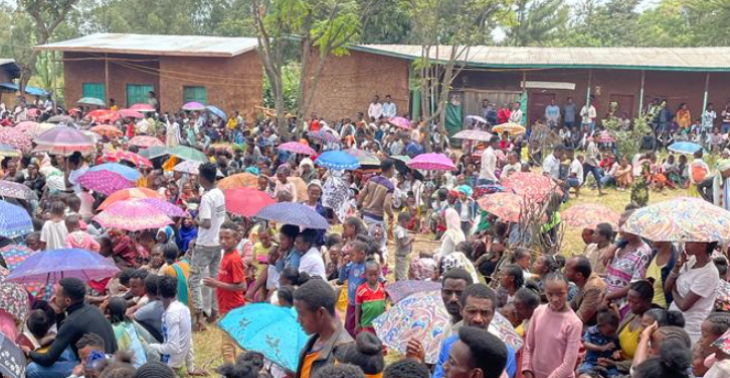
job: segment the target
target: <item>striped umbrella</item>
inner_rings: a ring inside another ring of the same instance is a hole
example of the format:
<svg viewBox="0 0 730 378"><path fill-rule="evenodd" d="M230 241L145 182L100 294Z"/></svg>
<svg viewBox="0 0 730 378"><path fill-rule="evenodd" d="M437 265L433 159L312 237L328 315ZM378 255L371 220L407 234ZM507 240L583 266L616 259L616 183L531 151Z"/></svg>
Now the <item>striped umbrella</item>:
<svg viewBox="0 0 730 378"><path fill-rule="evenodd" d="M0 201L0 236L8 238L13 238L25 235L33 231L33 226L31 218L27 211L23 208L4 201Z"/></svg>
<svg viewBox="0 0 730 378"><path fill-rule="evenodd" d="M19 150L12 146L5 144L0 144L0 157L17 157L21 156L21 154Z"/></svg>
<svg viewBox="0 0 730 378"><path fill-rule="evenodd" d="M109 228L115 228L133 232L150 229L155 229L166 226L173 223L171 219L161 210L147 203L139 201L121 201L114 203L93 218L97 222L104 227Z"/></svg>

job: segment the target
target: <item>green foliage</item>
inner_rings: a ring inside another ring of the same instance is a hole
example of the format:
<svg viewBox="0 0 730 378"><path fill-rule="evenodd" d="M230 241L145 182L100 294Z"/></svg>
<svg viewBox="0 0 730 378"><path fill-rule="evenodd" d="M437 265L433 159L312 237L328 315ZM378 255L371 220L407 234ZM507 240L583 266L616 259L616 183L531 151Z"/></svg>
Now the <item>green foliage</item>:
<svg viewBox="0 0 730 378"><path fill-rule="evenodd" d="M299 91L300 79L300 67L299 63L293 61L282 67L282 78L283 94L286 110L291 112L296 110L300 104L297 95ZM275 100L273 91L268 76L265 76L263 90L264 106L271 108L275 108Z"/></svg>
<svg viewBox="0 0 730 378"><path fill-rule="evenodd" d="M570 10L563 0L517 0L516 21L507 30L506 44L512 46L540 46L552 44L561 37L570 17Z"/></svg>
<svg viewBox="0 0 730 378"><path fill-rule="evenodd" d="M607 128L614 138L616 142L616 146L619 157L625 157L630 160L636 154L640 152L641 139L651 131L651 130L645 118L641 117L634 120L633 127L631 130L627 131L621 129L617 118L613 117L603 121L603 125Z"/></svg>
<svg viewBox="0 0 730 378"><path fill-rule="evenodd" d="M378 5L374 10L368 21L364 24L361 33L360 42L367 44L401 44L408 43L413 26L412 21L408 15L408 7L406 1L398 0L380 0ZM361 6L365 5L368 0L359 0Z"/></svg>
<svg viewBox="0 0 730 378"><path fill-rule="evenodd" d="M559 44L565 46L598 47L629 46L636 46L643 37L637 33L639 14L636 10L641 0L609 0L600 4L595 0L586 0L578 10L566 36Z"/></svg>

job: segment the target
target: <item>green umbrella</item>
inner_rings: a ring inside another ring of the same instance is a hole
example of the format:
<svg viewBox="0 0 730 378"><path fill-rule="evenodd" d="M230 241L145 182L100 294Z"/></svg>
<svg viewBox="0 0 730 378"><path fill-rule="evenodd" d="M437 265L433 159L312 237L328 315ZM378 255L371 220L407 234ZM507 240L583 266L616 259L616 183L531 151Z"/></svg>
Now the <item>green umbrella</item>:
<svg viewBox="0 0 730 378"><path fill-rule="evenodd" d="M159 157L164 156L169 154L168 150L164 147L160 146L153 146L143 150L140 150L138 154L149 159L154 159Z"/></svg>
<svg viewBox="0 0 730 378"><path fill-rule="evenodd" d="M89 97L85 97L77 101L78 104L86 105L105 106L105 102L102 100L97 98Z"/></svg>
<svg viewBox="0 0 730 378"><path fill-rule="evenodd" d="M168 149L169 154L177 157L184 160L189 160L198 161L203 163L207 163L209 161L207 156L202 152L198 150L185 146L178 146Z"/></svg>

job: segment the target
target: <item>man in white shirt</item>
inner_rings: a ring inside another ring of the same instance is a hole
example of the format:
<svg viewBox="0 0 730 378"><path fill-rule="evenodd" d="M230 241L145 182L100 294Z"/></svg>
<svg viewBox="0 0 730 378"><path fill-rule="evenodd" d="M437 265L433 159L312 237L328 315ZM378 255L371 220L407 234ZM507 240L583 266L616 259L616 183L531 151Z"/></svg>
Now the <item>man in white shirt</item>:
<svg viewBox="0 0 730 378"><path fill-rule="evenodd" d="M566 181L567 185L567 189L574 188L575 190L575 196L578 197L580 188L583 184L583 156L574 157L574 153L571 149L568 153L568 158L572 160L569 169L569 173L568 177Z"/></svg>
<svg viewBox="0 0 730 378"><path fill-rule="evenodd" d="M208 374L202 369L195 369L191 317L188 307L177 301L177 279L170 276L162 276L158 282L158 293L165 309L162 319L163 344L150 344L149 349L161 355L160 361L179 373L182 368L187 366L188 376L203 376Z"/></svg>
<svg viewBox="0 0 730 378"><path fill-rule="evenodd" d="M383 117L387 119L391 118L396 117L397 113L397 111L396 104L391 100L391 96L389 94L385 96L385 101L382 105L382 113Z"/></svg>
<svg viewBox="0 0 730 378"><path fill-rule="evenodd" d="M220 228L226 218L225 199L223 192L215 186L217 168L215 164L207 163L200 166L198 181L205 191L201 199L199 211L199 230L191 258L189 282L193 306L194 306L196 319L195 330L200 331L204 330L205 326L203 321L204 303L212 303L209 320L213 321L217 318L218 302L210 289L201 287L201 280L206 277L217 278L221 257L221 249L219 241Z"/></svg>
<svg viewBox="0 0 730 378"><path fill-rule="evenodd" d="M368 121L376 121L380 119L383 115L383 107L379 100L379 96L375 95L373 99L368 108Z"/></svg>
<svg viewBox="0 0 730 378"><path fill-rule="evenodd" d="M67 160L66 179L65 183L66 187L72 187L76 194L80 194L82 190L81 186L78 182L79 177L88 171L89 167L84 163L81 153L77 151L72 154Z"/></svg>
<svg viewBox="0 0 730 378"><path fill-rule="evenodd" d="M583 106L580 113L582 120L582 125L589 125L592 133L595 128L595 120L597 116L597 112L595 107L589 102Z"/></svg>
<svg viewBox="0 0 730 378"><path fill-rule="evenodd" d="M553 153L547 156L544 160L542 166L542 170L543 174L551 178L555 181L561 184L560 175L560 163L564 153L565 149L561 144L554 149Z"/></svg>
<svg viewBox="0 0 730 378"><path fill-rule="evenodd" d="M584 172L582 178L583 183L587 177L588 173L592 174L596 182L597 187L600 195L604 195L602 189L602 185L601 176L599 170L600 165L599 158L599 150L592 136L588 140L588 145L587 145L585 161L583 168Z"/></svg>
<svg viewBox="0 0 730 378"><path fill-rule="evenodd" d="M523 113L521 109L521 105L518 101L513 104L513 107L510 115L509 122L518 124L522 125Z"/></svg>
<svg viewBox="0 0 730 378"><path fill-rule="evenodd" d="M499 137L493 135L489 141L489 145L482 155L481 160L481 166L478 181L478 185L492 185L497 183L497 178L495 173L496 169L497 159L495 152L499 145Z"/></svg>

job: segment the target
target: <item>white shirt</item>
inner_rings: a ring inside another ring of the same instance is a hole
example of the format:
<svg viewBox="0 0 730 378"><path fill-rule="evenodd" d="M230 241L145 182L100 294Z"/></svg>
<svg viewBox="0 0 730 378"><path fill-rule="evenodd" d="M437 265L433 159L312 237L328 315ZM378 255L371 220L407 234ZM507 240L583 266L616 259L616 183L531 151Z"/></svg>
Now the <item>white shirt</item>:
<svg viewBox="0 0 730 378"><path fill-rule="evenodd" d="M51 220L45 222L41 232L40 241L46 243L46 250L65 248L66 244L65 239L68 234L68 232L64 221L55 222Z"/></svg>
<svg viewBox="0 0 730 378"><path fill-rule="evenodd" d="M178 301L173 301L165 311L162 318L162 329L164 344L150 344L149 349L161 355L161 362L174 369L181 368L187 363L188 372L194 369L194 354L192 340L192 333L191 316L189 308Z"/></svg>
<svg viewBox="0 0 730 378"><path fill-rule="evenodd" d="M382 104L382 113L383 117L387 118L391 118L396 116L397 112L396 108L396 104L393 102L386 102Z"/></svg>
<svg viewBox="0 0 730 378"><path fill-rule="evenodd" d="M512 111L509 120L509 122L520 124L522 123L523 114L521 110L519 109Z"/></svg>
<svg viewBox="0 0 730 378"><path fill-rule="evenodd" d="M676 282L676 288L681 297L686 297L690 291L701 297L691 308L686 311L682 311L677 307L676 302L672 303L669 310L681 311L685 320L685 329L689 335L693 345L701 338L701 325L713 309L717 292L716 291L719 281L719 274L715 265L710 261L702 268L691 269L696 263L694 255L680 270L680 274Z"/></svg>
<svg viewBox="0 0 730 378"><path fill-rule="evenodd" d="M320 252L316 247L312 247L301 257L299 267L299 272L302 273L306 272L308 274L313 277L318 276L324 279L327 277L326 272L325 265L324 261Z"/></svg>
<svg viewBox="0 0 730 378"><path fill-rule="evenodd" d="M522 163L518 162L514 164L508 164L503 167L502 171L502 175L506 177L513 173L521 172L521 164ZM513 171L515 172L510 172Z"/></svg>
<svg viewBox="0 0 730 378"><path fill-rule="evenodd" d="M223 193L219 188L215 188L202 195L199 214L200 221L211 219L211 227L207 229L200 227L198 231L198 235L196 245L207 247L219 246L219 236L220 228L225 219L225 198Z"/></svg>
<svg viewBox="0 0 730 378"><path fill-rule="evenodd" d="M584 105L582 108L580 113L584 124L592 123L597 116L595 107L592 105Z"/></svg>
<svg viewBox="0 0 730 378"><path fill-rule="evenodd" d="M583 166L581 162L577 159L574 159L571 163L570 168L570 170L571 178L574 174L580 185L584 184L583 183Z"/></svg>
<svg viewBox="0 0 730 378"><path fill-rule="evenodd" d="M553 155L555 154L551 154L543 160L542 170L543 172L549 174L551 178L555 179L559 179L560 175L560 161Z"/></svg>
<svg viewBox="0 0 730 378"><path fill-rule="evenodd" d="M83 165L75 170L70 171L68 179L69 183L73 185L73 189L76 194L80 194L82 191L81 185L78 182L78 178L89 170L89 168L87 165Z"/></svg>
<svg viewBox="0 0 730 378"><path fill-rule="evenodd" d="M479 177L480 179L484 179L496 182L497 180L495 173L497 161L496 155L492 146L489 146L484 152L481 158L481 165Z"/></svg>
<svg viewBox="0 0 730 378"><path fill-rule="evenodd" d="M377 121L383 114L383 108L381 103L371 103L368 108L368 116L369 118L373 118Z"/></svg>

